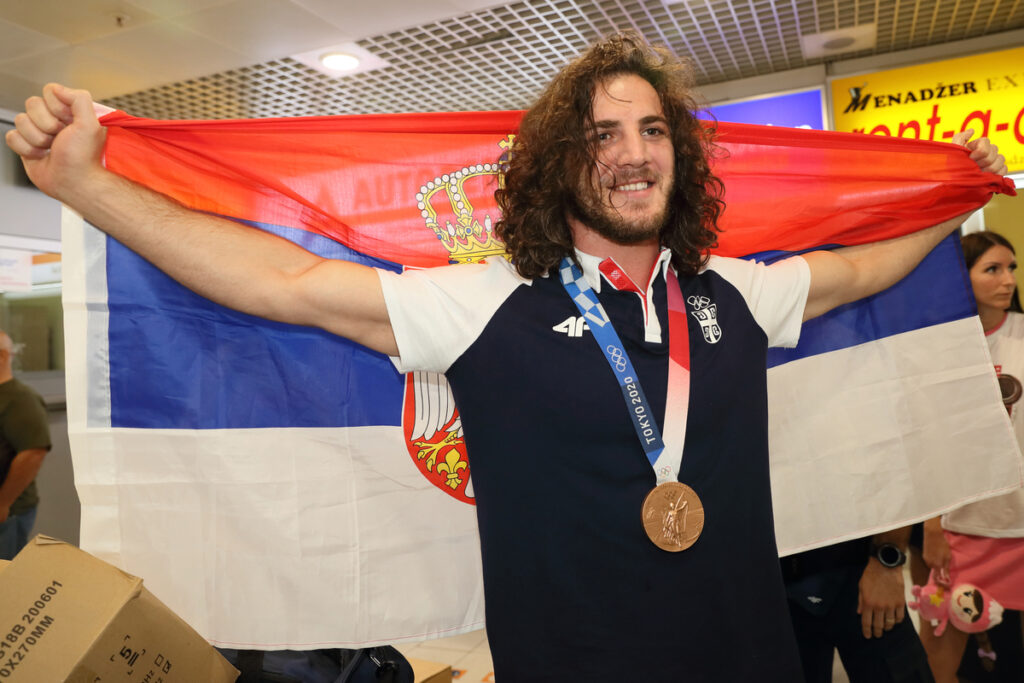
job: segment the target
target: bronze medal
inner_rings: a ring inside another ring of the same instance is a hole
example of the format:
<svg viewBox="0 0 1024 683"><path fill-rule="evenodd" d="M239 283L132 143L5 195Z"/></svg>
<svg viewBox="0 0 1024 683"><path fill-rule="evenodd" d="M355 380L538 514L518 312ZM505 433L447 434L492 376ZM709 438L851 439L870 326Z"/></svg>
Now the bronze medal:
<svg viewBox="0 0 1024 683"><path fill-rule="evenodd" d="M1017 378L1011 375L999 373L997 377L1004 405L1009 410L1012 405L1019 401L1022 395L1022 384Z"/></svg>
<svg viewBox="0 0 1024 683"><path fill-rule="evenodd" d="M642 519L645 532L655 545L665 551L678 552L690 547L698 540L704 525L704 510L701 500L692 488L680 482L666 482L655 487L645 498L642 509Z"/></svg>

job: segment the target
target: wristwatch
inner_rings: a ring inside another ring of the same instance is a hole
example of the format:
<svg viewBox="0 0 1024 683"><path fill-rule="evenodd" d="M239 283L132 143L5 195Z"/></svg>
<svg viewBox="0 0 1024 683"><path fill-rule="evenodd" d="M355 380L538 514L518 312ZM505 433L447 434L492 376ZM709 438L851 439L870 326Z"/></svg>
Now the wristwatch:
<svg viewBox="0 0 1024 683"><path fill-rule="evenodd" d="M891 568L895 568L903 566L906 562L907 556L899 546L889 543L883 543L881 544L872 546L872 554L884 567Z"/></svg>

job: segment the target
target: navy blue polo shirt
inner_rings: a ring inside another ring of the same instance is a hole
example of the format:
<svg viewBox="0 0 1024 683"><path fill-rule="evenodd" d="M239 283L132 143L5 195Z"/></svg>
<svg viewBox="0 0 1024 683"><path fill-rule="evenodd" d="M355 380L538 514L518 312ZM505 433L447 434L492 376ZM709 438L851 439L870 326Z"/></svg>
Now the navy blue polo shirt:
<svg viewBox="0 0 1024 683"><path fill-rule="evenodd" d="M557 277L524 280L501 258L485 264L380 275L403 370L434 370L446 374L460 411L475 492L482 553L488 634L497 680L510 683L521 681L748 681L791 683L802 680L776 551L770 494L767 426L766 351L769 345L795 345L809 285L809 270L800 257L770 266L714 257L698 276L679 278L686 307L691 355L691 384L685 446L679 479L699 493L705 508L705 530L693 548L674 554L659 549L644 535L641 504L656 482L654 473L640 445L612 370ZM664 251L648 282L636 287L613 263L578 253L585 274L610 317L636 369L659 425L663 427L669 351Z"/></svg>

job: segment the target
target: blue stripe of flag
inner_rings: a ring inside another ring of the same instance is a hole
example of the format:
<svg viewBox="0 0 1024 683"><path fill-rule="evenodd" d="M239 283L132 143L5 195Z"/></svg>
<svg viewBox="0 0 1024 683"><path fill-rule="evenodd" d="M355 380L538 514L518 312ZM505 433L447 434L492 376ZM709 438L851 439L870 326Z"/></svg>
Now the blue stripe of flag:
<svg viewBox="0 0 1024 683"><path fill-rule="evenodd" d="M870 342L879 339L976 315L976 307L967 270L964 263L958 235L954 233L941 242L912 273L894 286L876 295L837 308L803 325L799 345L792 349L768 349L768 366L772 367L798 359ZM766 252L752 256L757 260L770 262L790 255L779 252Z"/></svg>
<svg viewBox="0 0 1024 683"><path fill-rule="evenodd" d="M113 427L199 429L292 427L343 427L400 424L404 380L386 357L347 340L317 329L271 322L222 307L187 290L116 241L107 238L107 254L111 407L111 423ZM256 224L257 228L282 236L321 256L343 259L400 272L400 265L362 255L322 236L286 227Z"/></svg>
<svg viewBox="0 0 1024 683"><path fill-rule="evenodd" d="M107 246L111 411L113 427L201 429L291 427L343 427L400 424L404 380L385 356L321 330L272 322L227 309L194 294L112 239ZM796 349L769 349L768 367L977 314L957 236L944 240L906 279L882 293L836 309L805 324ZM252 224L257 227L290 240L323 257L344 259L399 272L400 265L360 254L319 235L280 226ZM791 255L787 252L766 252L750 257L767 263Z"/></svg>

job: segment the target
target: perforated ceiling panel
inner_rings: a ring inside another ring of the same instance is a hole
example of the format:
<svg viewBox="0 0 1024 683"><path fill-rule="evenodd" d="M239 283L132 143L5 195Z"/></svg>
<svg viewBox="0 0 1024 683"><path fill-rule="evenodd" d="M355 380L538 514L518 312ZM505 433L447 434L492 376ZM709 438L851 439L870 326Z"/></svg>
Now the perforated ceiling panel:
<svg viewBox="0 0 1024 683"><path fill-rule="evenodd" d="M709 84L821 63L822 58L804 59L799 41L802 35L874 23L878 26L876 48L832 55L832 59L877 54L974 37L1024 27L1024 0L736 0L689 0L667 5L658 0L529 0L359 41L361 46L390 64L386 68L339 78L326 76L288 57L106 100L105 104L142 116L166 119L191 118L240 118L429 111L525 109L539 90L562 65L597 37L629 27L693 60L698 84Z"/></svg>

